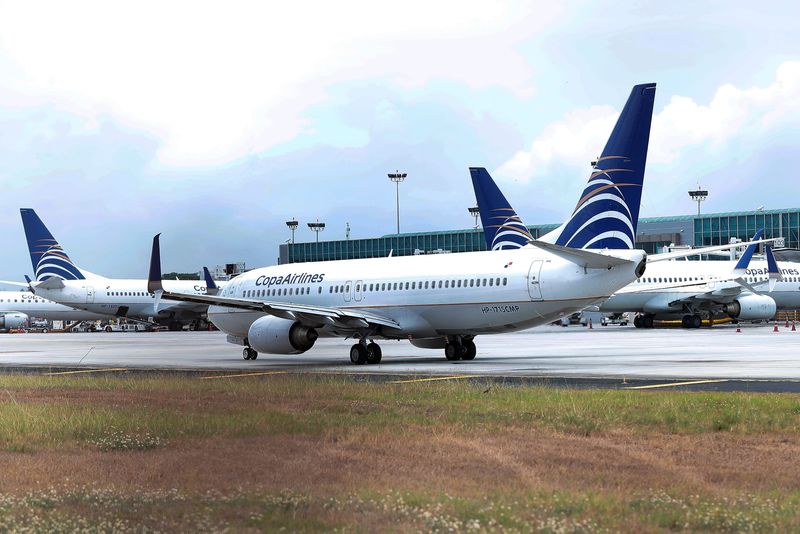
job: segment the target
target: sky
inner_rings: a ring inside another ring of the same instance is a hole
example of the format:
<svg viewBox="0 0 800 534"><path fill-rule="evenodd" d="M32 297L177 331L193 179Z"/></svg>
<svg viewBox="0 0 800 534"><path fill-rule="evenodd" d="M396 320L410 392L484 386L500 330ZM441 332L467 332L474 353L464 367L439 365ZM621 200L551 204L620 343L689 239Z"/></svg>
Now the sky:
<svg viewBox="0 0 800 534"><path fill-rule="evenodd" d="M195 271L206 265L244 260L249 268L275 264L279 245L291 236L284 222L295 217L300 223L296 241L314 240L306 222L326 222L322 240L343 239L347 222L355 239L395 232L395 187L385 175L398 169L409 174L399 191L402 232L467 228L473 223L466 209L475 203L467 167L486 166L527 224L562 222L570 213L633 84L658 83L641 212L642 217L693 213L687 190L699 185L711 191L704 212L800 207L794 157L800 145L800 5L796 2L485 2L455 1L224 2L0 2L0 251L0 279L17 280L32 272L18 208L33 207L78 266L108 277L146 277L152 235L161 232L164 271Z"/></svg>

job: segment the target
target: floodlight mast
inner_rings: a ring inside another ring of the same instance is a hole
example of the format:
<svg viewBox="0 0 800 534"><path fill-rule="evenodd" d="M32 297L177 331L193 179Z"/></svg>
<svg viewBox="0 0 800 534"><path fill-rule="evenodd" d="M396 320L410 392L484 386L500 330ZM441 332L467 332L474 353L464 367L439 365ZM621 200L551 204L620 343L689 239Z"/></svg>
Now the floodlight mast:
<svg viewBox="0 0 800 534"><path fill-rule="evenodd" d="M295 240L295 232L298 227L299 223L296 219L291 219L293 220L286 221L286 225L290 230L292 235L291 239L291 243L294 244Z"/></svg>
<svg viewBox="0 0 800 534"><path fill-rule="evenodd" d="M478 219L480 215L479 207L477 206L473 206L475 207L469 207L468 210L469 214L475 219L474 228L478 230Z"/></svg>
<svg viewBox="0 0 800 534"><path fill-rule="evenodd" d="M320 242L319 241L319 232L323 231L325 228L325 223L322 223L317 220L316 222L311 223L307 223L308 227L313 231L315 232L316 238L316 243Z"/></svg>
<svg viewBox="0 0 800 534"><path fill-rule="evenodd" d="M697 215L699 216L701 212L700 207L701 203L706 200L709 194L708 190L701 190L699 183L697 190L692 190L688 191L689 196L693 201L697 202Z"/></svg>
<svg viewBox="0 0 800 534"><path fill-rule="evenodd" d="M400 234L399 202L399 185L406 177L408 173L401 173L397 170L393 173L389 173L388 176L390 180L396 184L396 210L397 230L397 234Z"/></svg>

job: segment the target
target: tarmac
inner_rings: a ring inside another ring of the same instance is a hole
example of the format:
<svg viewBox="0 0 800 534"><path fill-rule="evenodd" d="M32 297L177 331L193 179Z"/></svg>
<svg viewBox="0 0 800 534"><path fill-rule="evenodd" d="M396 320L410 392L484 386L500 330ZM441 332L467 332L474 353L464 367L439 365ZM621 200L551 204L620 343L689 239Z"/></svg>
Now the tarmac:
<svg viewBox="0 0 800 534"><path fill-rule="evenodd" d="M243 361L240 347L227 343L221 332L94 333L0 334L0 372L67 374L93 372L124 376L134 373L182 373L194 376L255 377L283 373L325 373L350 375L360 379L401 383L437 380L470 380L499 381L512 384L544 384L560 386L643 389L672 388L684 389L800 392L800 329L794 333L782 323L776 333L771 325L745 325L739 334L733 324L697 330L669 329L642 330L631 327L541 327L522 332L475 338L479 353L474 361L446 362L442 351L416 348L406 341L382 341L383 360L380 364L356 366L349 362L350 340L320 339L310 351L300 355L260 355L256 361Z"/></svg>

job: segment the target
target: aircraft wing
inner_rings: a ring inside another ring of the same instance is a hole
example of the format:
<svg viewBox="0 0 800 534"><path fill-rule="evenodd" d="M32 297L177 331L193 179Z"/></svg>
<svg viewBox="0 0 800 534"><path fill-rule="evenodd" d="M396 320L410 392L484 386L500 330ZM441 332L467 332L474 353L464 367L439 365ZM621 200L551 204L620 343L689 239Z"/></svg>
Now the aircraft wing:
<svg viewBox="0 0 800 534"><path fill-rule="evenodd" d="M776 241L779 238L772 238L770 239L761 239L738 243L706 247L659 254L648 255L647 259L648 263L662 261L685 258L686 257L718 251L727 250L744 246L754 245L762 243L768 243Z"/></svg>
<svg viewBox="0 0 800 534"><path fill-rule="evenodd" d="M298 320L305 324L320 326L327 324L339 328L367 328L371 326L380 326L399 329L400 325L397 321L381 315L336 307L327 307L302 304L220 296L216 295L199 295L165 291L161 281L159 234L154 237L148 282L148 291L157 295L153 306L157 307L161 298L178 301L256 311L291 320Z"/></svg>
<svg viewBox="0 0 800 534"><path fill-rule="evenodd" d="M29 284L27 283L18 282L12 281L0 281L0 285L9 285L18 287L29 288Z"/></svg>

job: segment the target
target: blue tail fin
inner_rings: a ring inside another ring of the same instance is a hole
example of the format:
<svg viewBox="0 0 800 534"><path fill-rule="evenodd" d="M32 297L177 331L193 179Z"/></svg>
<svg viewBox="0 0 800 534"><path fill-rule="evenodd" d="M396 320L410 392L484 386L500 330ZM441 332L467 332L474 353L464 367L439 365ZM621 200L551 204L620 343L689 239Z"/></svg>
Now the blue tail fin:
<svg viewBox="0 0 800 534"><path fill-rule="evenodd" d="M23 208L20 211L25 232L33 269L36 281L43 281L52 277L70 280L85 279L84 275L74 264L40 219L33 209Z"/></svg>
<svg viewBox="0 0 800 534"><path fill-rule="evenodd" d="M603 151L596 163L587 185L570 218L560 227L541 239L545 241L574 248L590 248L629 249L634 248L637 228L656 87L654 83L634 86Z"/></svg>
<svg viewBox="0 0 800 534"><path fill-rule="evenodd" d="M533 238L527 228L510 205L485 168L470 168L471 176L488 250L498 250L519 248L529 243Z"/></svg>

